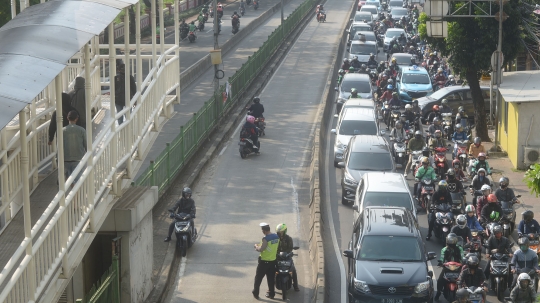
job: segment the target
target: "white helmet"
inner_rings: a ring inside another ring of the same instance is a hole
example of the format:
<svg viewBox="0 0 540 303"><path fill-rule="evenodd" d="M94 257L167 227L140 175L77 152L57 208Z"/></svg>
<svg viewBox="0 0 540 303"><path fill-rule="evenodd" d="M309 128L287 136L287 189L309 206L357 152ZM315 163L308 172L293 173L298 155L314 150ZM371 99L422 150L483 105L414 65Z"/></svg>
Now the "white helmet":
<svg viewBox="0 0 540 303"><path fill-rule="evenodd" d="M453 75L449 75L448 77L450 80L454 79L454 76Z"/></svg>
<svg viewBox="0 0 540 303"><path fill-rule="evenodd" d="M523 287L527 287L528 285L527 286L523 286L521 285L521 281L528 280L529 282L528 284L530 285L531 280L530 276L526 273L522 273L518 276L517 281L517 282L523 289Z"/></svg>
<svg viewBox="0 0 540 303"><path fill-rule="evenodd" d="M411 109L413 107L409 104L405 105L405 107L406 111L407 109Z"/></svg>

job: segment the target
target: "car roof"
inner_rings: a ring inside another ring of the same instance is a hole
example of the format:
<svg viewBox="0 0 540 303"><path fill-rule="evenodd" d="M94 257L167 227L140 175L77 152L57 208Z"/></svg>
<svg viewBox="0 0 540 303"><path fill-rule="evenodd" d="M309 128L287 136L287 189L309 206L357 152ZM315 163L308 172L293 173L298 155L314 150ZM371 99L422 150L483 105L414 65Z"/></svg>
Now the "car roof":
<svg viewBox="0 0 540 303"><path fill-rule="evenodd" d="M355 35L355 36L361 34L367 36L375 36L375 33L372 31L357 31Z"/></svg>
<svg viewBox="0 0 540 303"><path fill-rule="evenodd" d="M397 173L373 172L369 172L364 174L363 178L366 182L366 191L373 192L388 192L409 193L408 186L402 174Z"/></svg>
<svg viewBox="0 0 540 303"><path fill-rule="evenodd" d="M343 114L342 120L357 120L374 121L374 109L355 107L357 108L346 108L344 113Z"/></svg>
<svg viewBox="0 0 540 303"><path fill-rule="evenodd" d="M363 235L402 236L417 237L419 234L416 224L416 222L410 211L403 207L374 206L370 206L365 208L362 212L364 219Z"/></svg>
<svg viewBox="0 0 540 303"><path fill-rule="evenodd" d="M419 66L418 65L416 69L411 66L409 67L403 67L402 69L402 73L415 73L424 74L428 74L427 70L423 67Z"/></svg>
<svg viewBox="0 0 540 303"><path fill-rule="evenodd" d="M405 57L409 58L414 56L414 55L407 53L393 53L391 57Z"/></svg>
<svg viewBox="0 0 540 303"><path fill-rule="evenodd" d="M373 8L377 9L377 6L369 4L367 4L361 7L363 8L360 9L367 8Z"/></svg>
<svg viewBox="0 0 540 303"><path fill-rule="evenodd" d="M366 15L366 17L368 13L371 17L373 15L369 12L365 11L357 11L355 14L355 16L360 15Z"/></svg>
<svg viewBox="0 0 540 303"><path fill-rule="evenodd" d="M351 45L356 44L363 44L376 46L377 41L365 41L357 40L353 40L352 42L351 40Z"/></svg>
<svg viewBox="0 0 540 303"><path fill-rule="evenodd" d="M355 135L351 140L349 145L350 147L350 151L354 153L363 153L361 152L370 153L389 153L389 148L387 142L383 137L374 135Z"/></svg>
<svg viewBox="0 0 540 303"><path fill-rule="evenodd" d="M346 100L342 108L352 108L357 107L374 108L374 104L375 104L373 99L353 98Z"/></svg>
<svg viewBox="0 0 540 303"><path fill-rule="evenodd" d="M342 80L342 82L345 81L369 81L369 75L365 74L353 73L348 73L346 74L345 74Z"/></svg>
<svg viewBox="0 0 540 303"><path fill-rule="evenodd" d="M398 7L392 7L391 12L394 11L403 11L407 12L408 10L406 8Z"/></svg>
<svg viewBox="0 0 540 303"><path fill-rule="evenodd" d="M388 29L387 29L386 33L391 32L405 32L405 30L400 28L390 28Z"/></svg>

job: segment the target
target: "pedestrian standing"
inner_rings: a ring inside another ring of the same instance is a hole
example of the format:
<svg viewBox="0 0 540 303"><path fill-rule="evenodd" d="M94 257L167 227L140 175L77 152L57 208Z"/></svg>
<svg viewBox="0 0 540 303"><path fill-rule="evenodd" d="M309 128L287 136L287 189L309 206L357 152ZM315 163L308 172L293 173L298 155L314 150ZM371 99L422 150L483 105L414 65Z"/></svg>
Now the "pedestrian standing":
<svg viewBox="0 0 540 303"><path fill-rule="evenodd" d="M115 85L115 105L117 113L123 110L125 106L125 98L126 94L125 87L125 63L120 63L117 67L118 74L114 77ZM130 100L132 99L137 89L134 77L130 75ZM118 124L123 124L124 118L122 115L118 120Z"/></svg>
<svg viewBox="0 0 540 303"><path fill-rule="evenodd" d="M271 232L270 227L268 223L260 223L261 228L264 236L259 244L255 244L254 247L256 251L260 252L254 283L254 288L252 292L253 296L257 299L259 299L259 293L260 285L265 275L267 280L269 291L265 296L269 298L274 298L275 294L275 277L276 259L279 243L279 238L277 234Z"/></svg>
<svg viewBox="0 0 540 303"><path fill-rule="evenodd" d="M75 108L71 106L70 101L71 103L71 99L70 96L66 93L62 93L62 119L63 127L69 125L68 117L67 117L69 112L75 110ZM56 134L57 130L56 116L57 114L55 110L52 115L50 122L48 131L49 135L48 145L52 145L52 143Z"/></svg>
<svg viewBox="0 0 540 303"><path fill-rule="evenodd" d="M85 78L81 77L76 77L75 82L74 89L68 94L71 98L71 106L75 108L79 115L78 125L86 129L86 109L85 86Z"/></svg>
<svg viewBox="0 0 540 303"><path fill-rule="evenodd" d="M75 110L68 112L69 125L63 128L63 132L64 140L63 144L64 150L64 168L65 178L68 179L84 156L87 150L86 139L86 130L80 126L76 125L80 115ZM78 181L80 174L78 174L72 184L72 187Z"/></svg>

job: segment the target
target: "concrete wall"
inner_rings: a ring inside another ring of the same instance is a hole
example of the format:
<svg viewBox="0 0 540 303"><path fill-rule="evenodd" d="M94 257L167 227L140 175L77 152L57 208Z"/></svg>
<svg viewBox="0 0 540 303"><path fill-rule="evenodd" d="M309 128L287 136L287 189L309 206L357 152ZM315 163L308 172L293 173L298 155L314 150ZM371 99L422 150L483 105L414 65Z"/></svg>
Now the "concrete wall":
<svg viewBox="0 0 540 303"><path fill-rule="evenodd" d="M517 108L517 104L513 103L506 103L503 98L502 103L502 106L500 111L499 136L500 147L508 153L508 157L514 166L517 167L518 163L518 134L519 114ZM509 116L508 117L506 122L505 116ZM507 112L506 112L506 104L507 106Z"/></svg>
<svg viewBox="0 0 540 303"><path fill-rule="evenodd" d="M540 102L524 102L520 104L515 104L519 113L518 136L517 168L526 169L526 165L524 163L524 146L531 146L540 147L540 135L538 131L540 130Z"/></svg>

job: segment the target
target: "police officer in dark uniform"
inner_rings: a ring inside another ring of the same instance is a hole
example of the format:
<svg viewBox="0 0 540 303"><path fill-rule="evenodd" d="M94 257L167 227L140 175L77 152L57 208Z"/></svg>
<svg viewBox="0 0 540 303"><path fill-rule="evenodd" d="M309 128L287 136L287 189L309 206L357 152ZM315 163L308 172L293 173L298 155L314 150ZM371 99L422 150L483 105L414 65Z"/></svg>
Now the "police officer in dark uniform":
<svg viewBox="0 0 540 303"><path fill-rule="evenodd" d="M197 231L194 225L194 220L196 212L195 202L191 197L192 191L189 187L185 187L182 191L182 197L176 203L173 208L169 209L170 212L175 213L186 213L191 215L191 225L193 228L193 233L192 242L195 242L197 235ZM171 236L174 230L175 222L173 221L169 227L168 235L163 242L168 242L171 240Z"/></svg>
<svg viewBox="0 0 540 303"><path fill-rule="evenodd" d="M254 247L256 251L260 252L260 255L258 259L258 265L256 270L256 274L254 282L254 288L252 292L255 299L259 299L259 293L260 285L265 275L266 275L269 291L265 296L269 298L274 298L275 294L275 278L276 258L280 240L277 234L271 232L270 227L268 223L260 223L261 228L264 236L259 244L255 244Z"/></svg>

